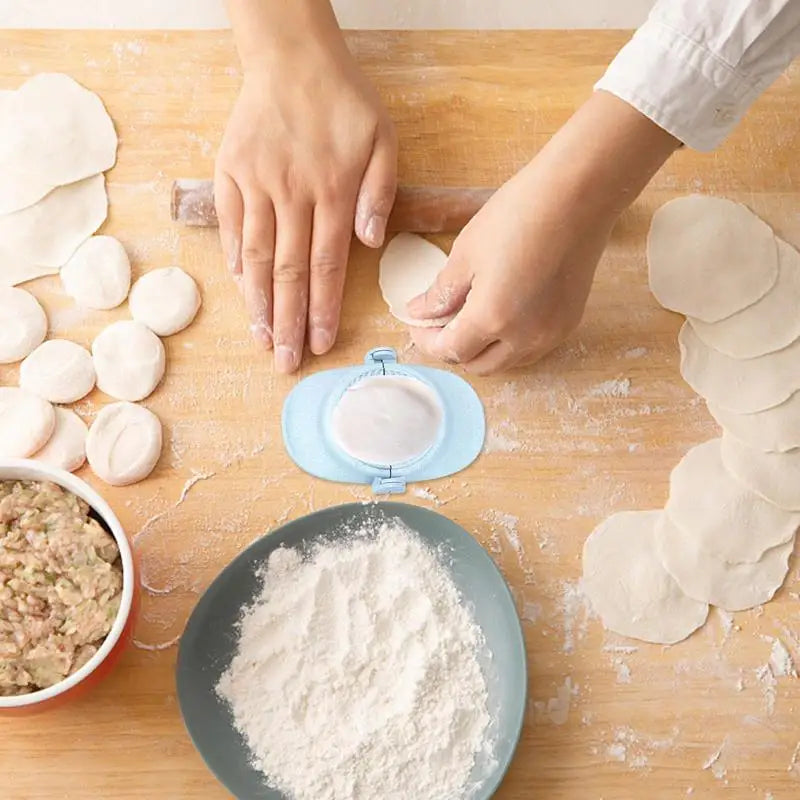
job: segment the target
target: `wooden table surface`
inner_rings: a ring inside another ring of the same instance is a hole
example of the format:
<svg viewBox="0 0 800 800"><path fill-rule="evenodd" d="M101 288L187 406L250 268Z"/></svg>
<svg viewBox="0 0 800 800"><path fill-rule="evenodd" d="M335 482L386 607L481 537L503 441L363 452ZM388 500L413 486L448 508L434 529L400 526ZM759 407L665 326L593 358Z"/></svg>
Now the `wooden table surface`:
<svg viewBox="0 0 800 800"><path fill-rule="evenodd" d="M490 432L485 455L464 474L422 487L404 499L442 510L490 548L513 588L523 618L530 666L530 702L524 734L499 800L560 800L704 797L789 799L800 796L799 680L765 671L775 636L798 658L797 565L774 603L732 619L716 613L692 640L671 648L643 645L606 634L585 607L578 590L581 544L597 522L615 510L660 507L666 498L669 471L687 448L716 434L707 411L678 376L676 335L681 320L659 308L647 290L643 243L652 210L673 196L698 190L744 200L790 241L800 245L799 72L795 68L761 99L740 129L714 154L679 153L622 220L601 265L584 324L558 352L532 371L473 381L486 406ZM113 490L82 472L109 499L138 548L146 591L135 643L112 678L81 702L43 717L0 721L0 794L4 800L43 798L226 798L193 749L181 724L174 691L175 642L199 593L244 546L276 525L314 509L369 496L366 490L323 483L299 473L283 451L279 429L280 405L297 378L281 378L249 340L237 293L226 277L214 231L180 229L169 221L169 187L175 176L210 177L215 150L241 78L228 33L4 32L0 44L0 88L12 88L39 71L64 71L102 95L120 132L119 162L108 178L112 213L104 230L122 239L132 256L136 274L174 262L198 277L205 304L195 326L167 341L169 365L165 383L147 403L165 421L165 452L155 475L137 486ZM400 178L407 183L495 186L524 163L580 104L626 36L615 33L418 33L352 34L350 44L388 104L400 130ZM302 374L358 361L372 345L394 345L408 362L417 359L404 330L387 315L377 288L377 254L353 246L340 344L329 357L307 361ZM126 311L81 313L60 296L57 279L45 279L30 286L49 308L54 332L87 344L100 328ZM89 420L105 398L94 395L78 409ZM15 369L0 367L0 384L16 380Z"/></svg>

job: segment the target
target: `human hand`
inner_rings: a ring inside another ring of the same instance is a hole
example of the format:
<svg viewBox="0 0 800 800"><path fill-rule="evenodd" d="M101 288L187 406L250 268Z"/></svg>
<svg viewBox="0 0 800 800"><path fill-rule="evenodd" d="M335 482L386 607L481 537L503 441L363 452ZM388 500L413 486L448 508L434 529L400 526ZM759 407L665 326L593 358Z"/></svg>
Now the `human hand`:
<svg viewBox="0 0 800 800"><path fill-rule="evenodd" d="M424 320L458 313L445 328L411 328L412 339L422 351L452 363L459 363L472 373L487 374L536 361L560 344L580 322L598 261L620 212L633 200L679 143L662 129L617 98L599 91L524 169L504 184L455 240L448 263L428 292L408 305L411 315Z"/></svg>
<svg viewBox="0 0 800 800"><path fill-rule="evenodd" d="M310 351L319 355L331 349L337 335L348 254L353 230L363 243L374 248L382 244L395 193L397 150L395 130L376 92L351 58L335 22L323 25L317 8L305 36L271 48L248 48L239 44L245 69L242 89L229 121L216 162L215 200L223 249L233 276L239 277L254 337L266 347L274 347L276 369L287 374L300 366L307 329ZM252 27L252 10L240 27Z"/></svg>

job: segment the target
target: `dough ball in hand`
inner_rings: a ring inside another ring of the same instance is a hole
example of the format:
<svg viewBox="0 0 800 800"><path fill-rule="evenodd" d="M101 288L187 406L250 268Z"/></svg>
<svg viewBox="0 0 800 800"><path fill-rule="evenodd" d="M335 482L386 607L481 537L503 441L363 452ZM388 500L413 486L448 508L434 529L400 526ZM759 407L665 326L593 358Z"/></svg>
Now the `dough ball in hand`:
<svg viewBox="0 0 800 800"><path fill-rule="evenodd" d="M196 282L186 273L178 267L168 267L148 272L136 281L130 293L129 304L133 319L145 325L159 336L170 336L186 328L194 319L201 305L200 295Z"/></svg>

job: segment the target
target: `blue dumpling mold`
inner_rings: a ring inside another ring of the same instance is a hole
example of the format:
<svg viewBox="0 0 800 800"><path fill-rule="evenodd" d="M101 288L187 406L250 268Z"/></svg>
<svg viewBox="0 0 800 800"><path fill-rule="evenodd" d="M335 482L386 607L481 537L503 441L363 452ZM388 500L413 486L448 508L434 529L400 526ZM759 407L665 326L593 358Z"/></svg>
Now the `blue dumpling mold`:
<svg viewBox="0 0 800 800"><path fill-rule="evenodd" d="M388 348L375 348L368 353L362 365L325 371L302 380L286 398L282 415L282 430L285 447L293 461L304 471L316 477L330 481L371 485L376 494L402 494L408 483L437 479L457 473L470 465L482 450L486 428L484 412L480 399L470 385L455 374L434 368L398 364L395 350ZM359 461L341 450L331 434L330 421L333 410L346 390L363 379L383 375L399 376L416 379L424 383L437 394L443 410L441 429L435 442L429 450L414 460L400 464L375 465Z"/></svg>

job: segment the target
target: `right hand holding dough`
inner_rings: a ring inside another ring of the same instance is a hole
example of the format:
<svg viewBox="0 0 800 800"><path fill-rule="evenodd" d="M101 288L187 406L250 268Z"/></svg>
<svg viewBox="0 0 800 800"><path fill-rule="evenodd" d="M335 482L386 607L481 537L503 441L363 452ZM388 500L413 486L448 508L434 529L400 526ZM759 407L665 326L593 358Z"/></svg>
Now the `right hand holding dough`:
<svg viewBox="0 0 800 800"><path fill-rule="evenodd" d="M632 202L679 142L629 105L609 94L597 92L523 169L503 185L457 237L446 266L427 293L409 302L408 311L416 319L435 319L456 314L444 328L415 327L410 330L414 343L425 353L463 366L470 371L482 375L537 361L563 341L580 321L598 261L619 214Z"/></svg>
<svg viewBox="0 0 800 800"><path fill-rule="evenodd" d="M267 347L274 347L276 369L287 374L300 366L307 327L310 350L317 355L331 350L337 335L348 252L353 229L364 245L381 247L396 188L397 143L393 125L379 97L349 53L327 2L299 0L291 5L232 0L230 11L244 68L244 83L226 130L216 164L215 197L223 249L233 275L240 278L254 338Z"/></svg>

